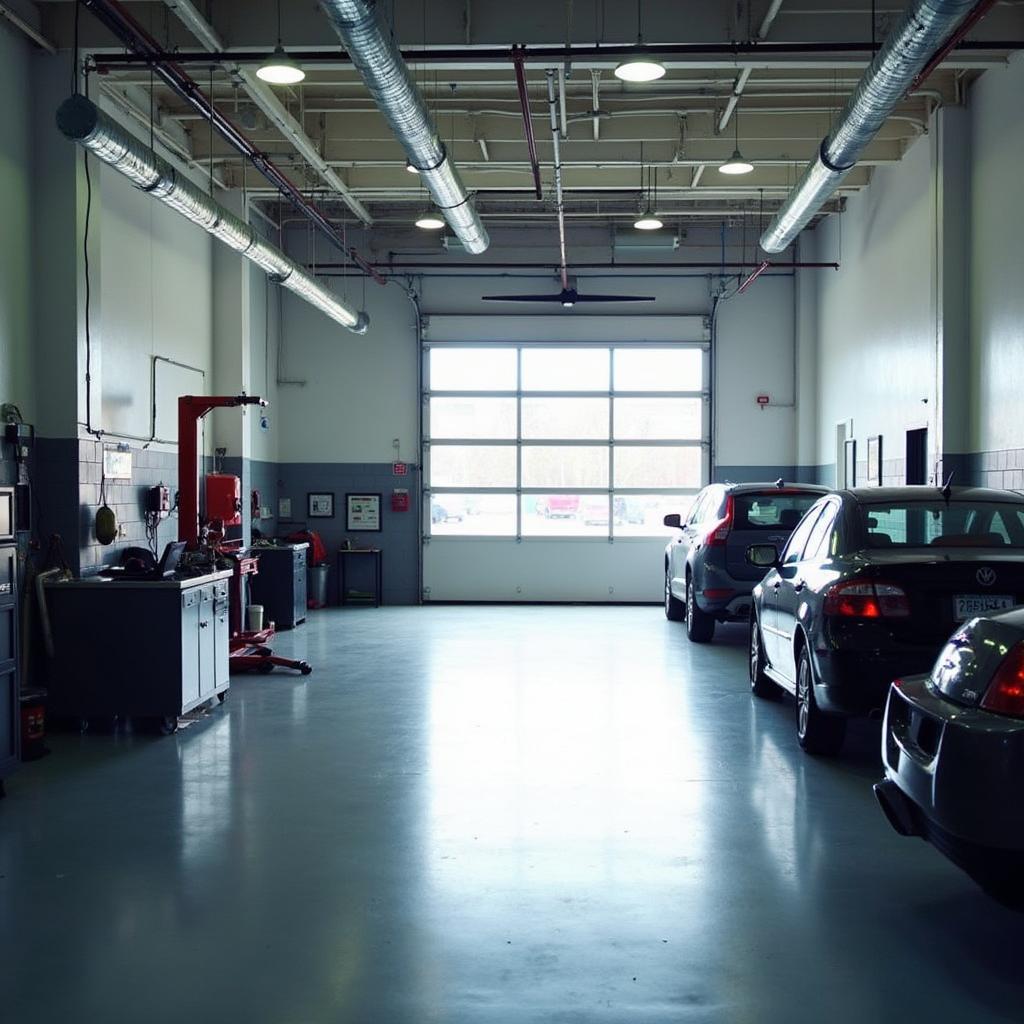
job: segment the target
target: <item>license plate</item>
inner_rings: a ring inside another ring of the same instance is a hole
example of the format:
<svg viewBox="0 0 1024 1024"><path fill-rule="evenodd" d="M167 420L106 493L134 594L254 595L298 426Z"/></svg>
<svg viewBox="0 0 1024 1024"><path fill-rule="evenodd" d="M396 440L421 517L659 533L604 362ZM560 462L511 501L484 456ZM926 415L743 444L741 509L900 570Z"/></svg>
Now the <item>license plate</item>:
<svg viewBox="0 0 1024 1024"><path fill-rule="evenodd" d="M957 621L962 621L991 612L1006 610L1015 606L1014 596L985 594L987 595L954 595L954 616Z"/></svg>

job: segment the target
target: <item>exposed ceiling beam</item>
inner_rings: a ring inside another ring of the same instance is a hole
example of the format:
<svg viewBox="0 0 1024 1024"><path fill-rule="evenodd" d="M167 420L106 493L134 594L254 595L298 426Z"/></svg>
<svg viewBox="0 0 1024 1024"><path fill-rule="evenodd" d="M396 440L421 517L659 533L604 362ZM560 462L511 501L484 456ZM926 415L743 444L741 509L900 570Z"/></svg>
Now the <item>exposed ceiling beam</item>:
<svg viewBox="0 0 1024 1024"><path fill-rule="evenodd" d="M279 100L271 88L257 78L253 69L229 62L226 66L242 85L246 93L331 188L338 192L352 211L363 223L372 224L372 218L365 206L354 197L340 175L327 165L316 146L303 127ZM190 0L165 0L166 5L183 23L207 51L224 51L224 43L217 32Z"/></svg>

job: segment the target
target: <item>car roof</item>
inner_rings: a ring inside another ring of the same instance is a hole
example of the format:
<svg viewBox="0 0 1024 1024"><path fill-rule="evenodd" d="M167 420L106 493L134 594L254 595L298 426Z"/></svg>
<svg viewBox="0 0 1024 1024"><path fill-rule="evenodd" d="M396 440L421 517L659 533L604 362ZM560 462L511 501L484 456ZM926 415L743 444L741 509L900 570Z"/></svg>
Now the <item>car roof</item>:
<svg viewBox="0 0 1024 1024"><path fill-rule="evenodd" d="M727 482L720 484L729 494L740 494L756 492L774 491L789 492L796 490L823 495L828 493L833 489L825 486L794 481L782 481L775 480L763 482L735 483Z"/></svg>
<svg viewBox="0 0 1024 1024"><path fill-rule="evenodd" d="M904 502L918 500L929 500L942 497L942 489L934 485L905 485L893 487L860 487L844 489L837 492L860 503ZM1014 491L980 487L955 486L950 489L951 499L959 500L1024 502L1024 494Z"/></svg>

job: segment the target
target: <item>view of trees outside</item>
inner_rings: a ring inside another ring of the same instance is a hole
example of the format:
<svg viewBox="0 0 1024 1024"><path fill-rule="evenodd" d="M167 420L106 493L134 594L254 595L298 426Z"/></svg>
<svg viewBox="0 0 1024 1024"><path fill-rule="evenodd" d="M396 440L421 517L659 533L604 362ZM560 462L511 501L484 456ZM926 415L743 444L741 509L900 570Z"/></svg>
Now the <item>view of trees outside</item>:
<svg viewBox="0 0 1024 1024"><path fill-rule="evenodd" d="M645 347L506 347L480 348L432 346L429 352L429 479L432 534L461 536L647 536L668 534L661 520L668 512L687 513L695 492L703 486L703 352L699 348ZM493 489L492 493L466 493L479 488Z"/></svg>

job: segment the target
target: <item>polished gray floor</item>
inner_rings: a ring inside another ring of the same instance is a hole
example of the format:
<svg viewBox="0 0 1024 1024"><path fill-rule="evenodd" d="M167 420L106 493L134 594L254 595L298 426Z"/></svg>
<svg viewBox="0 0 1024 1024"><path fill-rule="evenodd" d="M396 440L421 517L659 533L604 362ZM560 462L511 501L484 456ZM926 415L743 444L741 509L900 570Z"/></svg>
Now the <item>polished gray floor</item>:
<svg viewBox="0 0 1024 1024"><path fill-rule="evenodd" d="M657 608L435 607L321 612L277 645L315 663L312 677L241 678L224 706L172 738L96 734L54 737L52 757L22 770L0 808L0 1020L7 1022L317 1022L737 1022L1020 1021L1024 1016L1024 918L995 905L923 843L893 835L873 802L878 726L859 728L845 757L831 763L809 759L795 748L791 703L754 704L747 692L743 630L728 628L708 647L696 647Z"/></svg>

